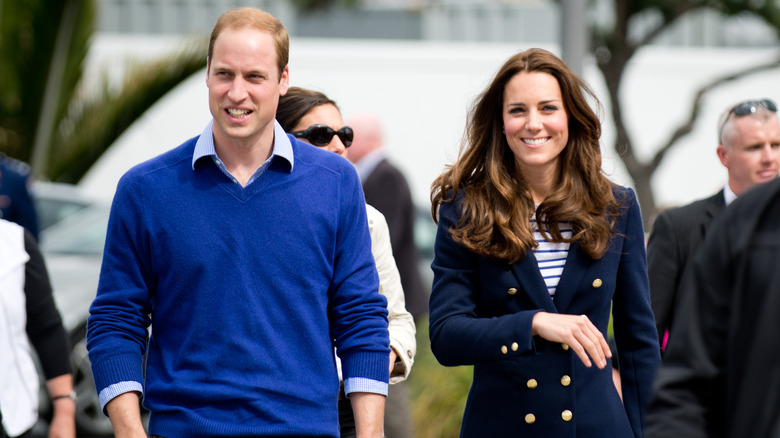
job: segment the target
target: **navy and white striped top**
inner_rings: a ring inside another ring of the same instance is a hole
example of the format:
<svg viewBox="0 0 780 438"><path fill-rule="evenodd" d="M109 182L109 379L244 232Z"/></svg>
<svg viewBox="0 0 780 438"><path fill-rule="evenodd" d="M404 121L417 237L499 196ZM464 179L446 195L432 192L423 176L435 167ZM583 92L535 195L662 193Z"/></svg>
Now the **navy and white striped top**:
<svg viewBox="0 0 780 438"><path fill-rule="evenodd" d="M568 254L570 244L567 242L556 243L548 242L540 232L534 215L531 219L531 226L533 227L534 239L540 244L533 251L538 263L543 278L551 296L554 296L563 271ZM559 227L563 238L567 239L572 237L572 229L568 223L560 223Z"/></svg>

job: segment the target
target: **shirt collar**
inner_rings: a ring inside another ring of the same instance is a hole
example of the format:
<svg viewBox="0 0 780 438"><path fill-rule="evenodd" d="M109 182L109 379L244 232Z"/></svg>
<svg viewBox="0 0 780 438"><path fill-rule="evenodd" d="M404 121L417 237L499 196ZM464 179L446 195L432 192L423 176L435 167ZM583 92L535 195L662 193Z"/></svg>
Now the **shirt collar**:
<svg viewBox="0 0 780 438"><path fill-rule="evenodd" d="M274 119L274 142L271 157L277 156L289 162L290 172L292 172L294 163L294 155L291 143L286 133L278 122ZM210 156L213 157L218 157L215 149L213 133L213 118L207 125L196 142L193 154L192 165L193 171L197 161L204 157Z"/></svg>
<svg viewBox="0 0 780 438"><path fill-rule="evenodd" d="M362 183L368 178L377 166L385 157L384 151L382 148L378 148L364 155L359 162L355 163L354 164L360 179Z"/></svg>
<svg viewBox="0 0 780 438"><path fill-rule="evenodd" d="M724 199L725 203L727 206L737 198L737 195L732 191L727 183L724 188Z"/></svg>

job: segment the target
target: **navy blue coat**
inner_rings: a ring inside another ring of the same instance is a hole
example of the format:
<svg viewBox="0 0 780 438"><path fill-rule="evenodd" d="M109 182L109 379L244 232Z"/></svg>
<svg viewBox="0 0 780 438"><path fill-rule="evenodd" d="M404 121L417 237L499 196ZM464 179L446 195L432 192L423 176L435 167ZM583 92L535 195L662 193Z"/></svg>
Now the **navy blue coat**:
<svg viewBox="0 0 780 438"><path fill-rule="evenodd" d="M572 244L554 299L550 296L532 252L515 264L500 262L476 255L453 241L448 231L458 220L458 202L441 204L433 263L434 279L430 303L430 333L432 352L444 366L474 365L474 377L464 414L461 437L642 437L644 411L651 397L652 379L661 359L650 301L643 230L640 210L633 191L625 188L615 188L616 199L626 198L608 251L599 261L589 258L576 242ZM611 307L624 402L620 398L613 384L610 362L605 369L587 368L568 346L531 336L532 318L539 311L587 316L606 337Z"/></svg>

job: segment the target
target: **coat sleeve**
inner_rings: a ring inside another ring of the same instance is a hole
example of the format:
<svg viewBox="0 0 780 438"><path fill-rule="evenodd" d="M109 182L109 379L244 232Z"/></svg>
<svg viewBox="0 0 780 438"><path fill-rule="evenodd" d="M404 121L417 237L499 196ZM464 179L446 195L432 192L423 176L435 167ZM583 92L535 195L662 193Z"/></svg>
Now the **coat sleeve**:
<svg viewBox="0 0 780 438"><path fill-rule="evenodd" d="M405 380L408 376L414 361L417 347L415 338L416 328L412 315L408 312L405 306L404 291L401 284L400 276L393 257L388 226L382 214L372 207L367 206L367 210L372 243L372 251L376 264L379 280L379 292L387 298L389 326L390 346L396 353L398 358L390 377L390 383L395 383Z"/></svg>
<svg viewBox="0 0 780 438"><path fill-rule="evenodd" d="M663 341L665 331L670 328L678 280L683 266L680 260L679 247L670 218L669 211L664 211L657 216L647 244L647 261L652 309L654 313L659 342Z"/></svg>
<svg viewBox="0 0 780 438"><path fill-rule="evenodd" d="M453 203L445 203L440 207L438 229L434 247L434 259L431 265L434 275L430 304L429 334L432 352L440 363L446 366L468 365L509 359L515 355L531 353L535 351L532 333L532 322L534 315L543 309L528 309L509 314L497 316L480 314L479 303L481 292L481 279L480 258L452 239L449 231L458 221L457 206ZM502 353L501 345L512 346L511 353L507 354ZM484 279L491 282L496 279Z"/></svg>
<svg viewBox="0 0 780 438"><path fill-rule="evenodd" d="M680 295L674 333L670 338L663 365L658 372L654 387L654 397L649 408L646 435L651 438L678 436L697 438L726 435L726 414L725 341L729 337L730 295L734 287L727 274L735 262L729 258L729 246L726 238L730 231L729 227L715 228L708 234L721 237L707 239L695 257L692 268L692 281L685 282L685 288Z"/></svg>
<svg viewBox="0 0 780 438"><path fill-rule="evenodd" d="M641 437L644 425L644 413L652 395L652 385L656 370L660 362L660 352L653 314L651 309L643 226L639 205L632 191L628 191L623 206L626 210L624 234L620 260L616 277L616 287L613 299L613 325L622 387L623 399L629 420L636 436Z"/></svg>
<svg viewBox="0 0 780 438"><path fill-rule="evenodd" d="M33 236L29 231L25 231L24 241L26 250L30 257L25 267L25 286L27 321L26 330L29 338L38 355L46 380L59 376L71 373L69 342L60 314L56 306L52 293L52 289L43 256Z"/></svg>

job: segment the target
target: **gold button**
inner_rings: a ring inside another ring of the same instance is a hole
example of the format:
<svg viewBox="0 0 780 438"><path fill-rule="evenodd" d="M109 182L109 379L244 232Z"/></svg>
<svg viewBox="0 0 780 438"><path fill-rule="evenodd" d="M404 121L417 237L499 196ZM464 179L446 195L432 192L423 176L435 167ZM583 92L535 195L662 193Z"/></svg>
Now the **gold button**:
<svg viewBox="0 0 780 438"><path fill-rule="evenodd" d="M527 424L531 424L535 422L535 415L530 413L525 416L525 421Z"/></svg>
<svg viewBox="0 0 780 438"><path fill-rule="evenodd" d="M561 418L565 421L567 422L571 420L573 416L572 412L569 410L564 410L561 414Z"/></svg>
<svg viewBox="0 0 780 438"><path fill-rule="evenodd" d="M601 287L603 283L602 280L597 278L592 282L592 286L593 288L597 288Z"/></svg>
<svg viewBox="0 0 780 438"><path fill-rule="evenodd" d="M568 386L571 384L571 380L570 376L566 375L565 375L561 377L560 381L563 387L564 386Z"/></svg>
<svg viewBox="0 0 780 438"><path fill-rule="evenodd" d="M561 346L563 350L568 351L570 347L569 346L568 344L564 343L562 343Z"/></svg>
<svg viewBox="0 0 780 438"><path fill-rule="evenodd" d="M517 289L515 288L509 288L507 292L508 292L509 295L515 295L517 293Z"/></svg>
<svg viewBox="0 0 780 438"><path fill-rule="evenodd" d="M517 342L513 342L511 346L512 351L517 351L519 347L519 346Z"/></svg>
<svg viewBox="0 0 780 438"><path fill-rule="evenodd" d="M407 350L407 354L410 359L413 358L413 354L411 350Z"/></svg>
<svg viewBox="0 0 780 438"><path fill-rule="evenodd" d="M527 387L530 389L535 389L538 385L537 381L534 379L529 379L527 382Z"/></svg>
<svg viewBox="0 0 780 438"><path fill-rule="evenodd" d="M503 345L501 348L501 352L504 354L507 354L508 353L508 349L507 346Z"/></svg>

